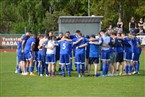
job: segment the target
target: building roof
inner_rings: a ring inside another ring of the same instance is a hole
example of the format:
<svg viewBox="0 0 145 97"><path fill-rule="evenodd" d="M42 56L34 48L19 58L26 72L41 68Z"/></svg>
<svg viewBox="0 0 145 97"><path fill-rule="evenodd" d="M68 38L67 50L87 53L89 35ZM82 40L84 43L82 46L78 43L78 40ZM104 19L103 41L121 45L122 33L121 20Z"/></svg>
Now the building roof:
<svg viewBox="0 0 145 97"><path fill-rule="evenodd" d="M101 21L103 17L104 16L60 16L58 22L59 23L97 23Z"/></svg>

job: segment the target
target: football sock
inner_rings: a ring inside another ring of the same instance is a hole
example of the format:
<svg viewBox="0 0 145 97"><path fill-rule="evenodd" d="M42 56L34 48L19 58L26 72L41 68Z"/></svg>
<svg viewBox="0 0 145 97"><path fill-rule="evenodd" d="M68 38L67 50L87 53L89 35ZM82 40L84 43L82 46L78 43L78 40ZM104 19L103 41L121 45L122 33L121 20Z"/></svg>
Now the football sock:
<svg viewBox="0 0 145 97"><path fill-rule="evenodd" d="M17 69L18 73L22 73L21 69L19 68Z"/></svg>
<svg viewBox="0 0 145 97"><path fill-rule="evenodd" d="M105 75L106 75L106 64L104 62L102 65L102 74Z"/></svg>
<svg viewBox="0 0 145 97"><path fill-rule="evenodd" d="M82 63L82 75L84 75L85 67L84 63L83 65Z"/></svg>
<svg viewBox="0 0 145 97"><path fill-rule="evenodd" d="M48 75L49 74L48 71L48 64L45 64L46 74Z"/></svg>
<svg viewBox="0 0 145 97"><path fill-rule="evenodd" d="M62 66L62 76L65 76L65 66Z"/></svg>
<svg viewBox="0 0 145 97"><path fill-rule="evenodd" d="M129 73L132 73L132 67L134 66L130 65L129 68Z"/></svg>
<svg viewBox="0 0 145 97"><path fill-rule="evenodd" d="M139 67L140 65L138 61L137 64L135 66L135 72L139 72Z"/></svg>
<svg viewBox="0 0 145 97"><path fill-rule="evenodd" d="M106 63L105 66L106 64L106 76L108 74L109 66L110 65Z"/></svg>
<svg viewBox="0 0 145 97"><path fill-rule="evenodd" d="M34 69L33 68L35 67L31 66L30 67L30 72L33 72Z"/></svg>
<svg viewBox="0 0 145 97"><path fill-rule="evenodd" d="M65 66L67 67L68 75L69 76L71 76L71 70L69 65Z"/></svg>
<svg viewBox="0 0 145 97"><path fill-rule="evenodd" d="M79 75L80 73L80 64L77 64L77 71Z"/></svg>
<svg viewBox="0 0 145 97"><path fill-rule="evenodd" d="M129 65L128 67L127 63L125 69L126 74L128 74Z"/></svg>
<svg viewBox="0 0 145 97"><path fill-rule="evenodd" d="M29 67L26 67L26 72L29 72Z"/></svg>

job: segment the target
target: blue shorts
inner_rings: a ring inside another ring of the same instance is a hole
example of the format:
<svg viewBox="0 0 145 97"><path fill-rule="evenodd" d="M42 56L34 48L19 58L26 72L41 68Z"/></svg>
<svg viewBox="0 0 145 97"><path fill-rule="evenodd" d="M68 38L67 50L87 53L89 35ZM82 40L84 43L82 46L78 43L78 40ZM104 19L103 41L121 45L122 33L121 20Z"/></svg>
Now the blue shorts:
<svg viewBox="0 0 145 97"><path fill-rule="evenodd" d="M22 61L23 61L22 58L22 56L20 55L17 56L18 60L18 63Z"/></svg>
<svg viewBox="0 0 145 97"><path fill-rule="evenodd" d="M34 61L37 61L38 59L38 51L35 51L34 54Z"/></svg>
<svg viewBox="0 0 145 97"><path fill-rule="evenodd" d="M133 60L132 59L132 53L130 52L124 52L124 60L129 61Z"/></svg>
<svg viewBox="0 0 145 97"><path fill-rule="evenodd" d="M102 50L101 57L102 57L101 60L108 61L110 60L110 50Z"/></svg>
<svg viewBox="0 0 145 97"><path fill-rule="evenodd" d="M34 58L34 53L33 53L30 51L24 51L24 60L29 60Z"/></svg>
<svg viewBox="0 0 145 97"><path fill-rule="evenodd" d="M42 50L39 50L38 53L38 62L42 62L42 54L41 56Z"/></svg>
<svg viewBox="0 0 145 97"><path fill-rule="evenodd" d="M65 65L63 64L68 65L70 64L70 55L68 54L60 54L60 63L58 64Z"/></svg>
<svg viewBox="0 0 145 97"><path fill-rule="evenodd" d="M132 61L137 62L139 61L139 58L140 54L134 53L132 53Z"/></svg>
<svg viewBox="0 0 145 97"><path fill-rule="evenodd" d="M85 64L85 53L81 53L79 54L75 54L75 63L78 64Z"/></svg>
<svg viewBox="0 0 145 97"><path fill-rule="evenodd" d="M52 63L52 64L56 62L55 55L56 54L47 54L46 57L46 64Z"/></svg>

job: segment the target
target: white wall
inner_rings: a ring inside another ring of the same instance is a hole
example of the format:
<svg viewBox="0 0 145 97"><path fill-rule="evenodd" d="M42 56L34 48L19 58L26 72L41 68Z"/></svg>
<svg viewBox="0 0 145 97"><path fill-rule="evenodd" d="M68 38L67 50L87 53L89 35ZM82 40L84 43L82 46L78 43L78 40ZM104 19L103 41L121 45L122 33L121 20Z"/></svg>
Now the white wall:
<svg viewBox="0 0 145 97"><path fill-rule="evenodd" d="M73 24L75 23L70 24L66 23L64 24L59 24L59 32L64 32L65 34L66 31L70 31L71 33L75 33L76 30L79 30L85 35L97 34L99 32L100 28L98 27L100 27L99 23L84 23L86 24L82 23Z"/></svg>

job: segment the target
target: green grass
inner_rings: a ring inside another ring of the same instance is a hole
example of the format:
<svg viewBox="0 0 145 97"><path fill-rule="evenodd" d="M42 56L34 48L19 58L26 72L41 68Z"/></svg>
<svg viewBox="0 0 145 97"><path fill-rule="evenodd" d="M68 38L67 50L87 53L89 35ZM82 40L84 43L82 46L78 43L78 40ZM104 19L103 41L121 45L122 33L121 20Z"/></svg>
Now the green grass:
<svg viewBox="0 0 145 97"><path fill-rule="evenodd" d="M52 78L35 76L35 77L26 76L22 76L14 73L15 69L15 53L2 53L0 51L0 93L1 97L145 97L145 52L142 53L140 59L141 62L140 71L141 74L137 75L127 76L107 77L101 77L97 78L95 77L91 77L77 78L77 76L76 72L72 72L72 76L71 78L65 77L65 78L58 76Z"/></svg>

